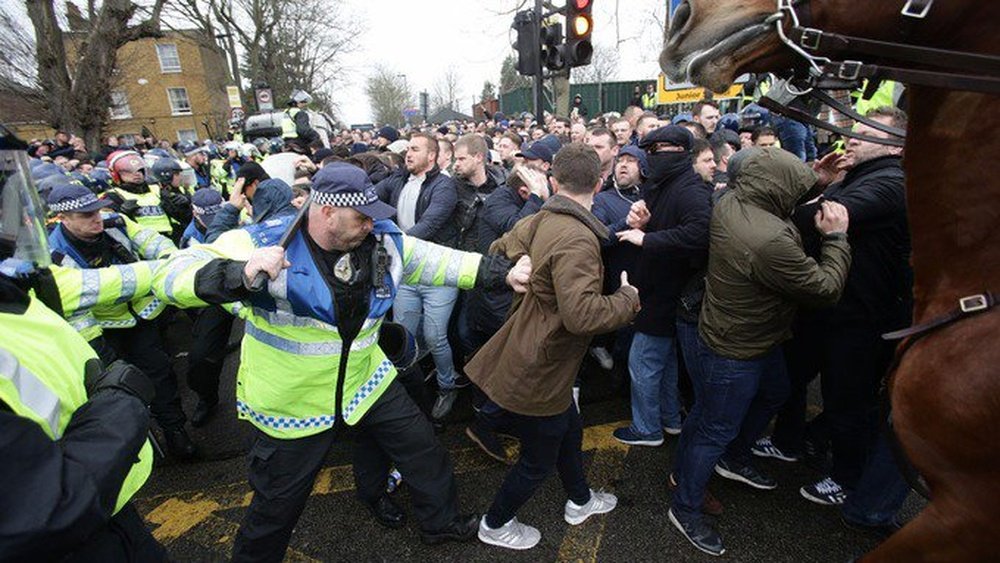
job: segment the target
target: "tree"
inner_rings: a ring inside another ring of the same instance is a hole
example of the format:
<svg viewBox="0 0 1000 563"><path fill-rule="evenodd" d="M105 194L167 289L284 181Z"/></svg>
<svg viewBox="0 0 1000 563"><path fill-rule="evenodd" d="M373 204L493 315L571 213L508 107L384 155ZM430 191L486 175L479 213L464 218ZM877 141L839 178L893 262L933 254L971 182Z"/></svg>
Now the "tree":
<svg viewBox="0 0 1000 563"><path fill-rule="evenodd" d="M483 102L496 99L496 92L495 87L491 81L488 80L484 82L482 91L479 100Z"/></svg>
<svg viewBox="0 0 1000 563"><path fill-rule="evenodd" d="M460 79L457 73L454 69L449 69L446 73L438 78L432 90L430 103L431 109L431 113L435 113L442 109L447 108L457 111L461 95Z"/></svg>
<svg viewBox="0 0 1000 563"><path fill-rule="evenodd" d="M531 79L518 73L516 68L517 60L516 56L512 54L506 57L502 63L500 75L500 93L503 94L514 90L523 87L531 86Z"/></svg>
<svg viewBox="0 0 1000 563"><path fill-rule="evenodd" d="M617 77L620 64L618 50L604 45L599 44L594 47L593 56L589 65L572 68L571 78L572 82L577 84L584 83L602 83L610 81Z"/></svg>
<svg viewBox="0 0 1000 563"><path fill-rule="evenodd" d="M0 7L0 86L20 90L38 90L39 101L42 100L38 82L38 69L35 55L36 47L34 39L17 18L4 7Z"/></svg>
<svg viewBox="0 0 1000 563"><path fill-rule="evenodd" d="M105 0L98 9L93 2L88 2L88 18L73 18L74 23L82 23L82 27L65 33L61 27L55 11L54 0L27 0L27 9L35 34L38 83L43 93L49 124L56 129L63 129L83 137L88 147L98 147L102 125L107 115L111 100L112 75L116 65L118 49L129 42L144 38L161 36L160 17L164 0L155 0L151 6L142 7L128 0ZM72 59L67 54L67 35L72 52ZM145 17L139 21L133 21L138 13Z"/></svg>
<svg viewBox="0 0 1000 563"><path fill-rule="evenodd" d="M372 113L378 124L400 125L403 121L403 111L410 103L413 97L404 76L391 69L381 65L376 65L372 74L368 77L365 90L370 102Z"/></svg>

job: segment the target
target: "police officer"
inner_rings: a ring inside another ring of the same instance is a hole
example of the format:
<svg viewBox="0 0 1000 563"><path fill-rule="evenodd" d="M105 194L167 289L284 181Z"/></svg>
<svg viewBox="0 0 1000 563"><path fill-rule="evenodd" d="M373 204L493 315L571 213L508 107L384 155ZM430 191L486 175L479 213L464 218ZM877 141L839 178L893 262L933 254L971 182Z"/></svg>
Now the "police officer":
<svg viewBox="0 0 1000 563"><path fill-rule="evenodd" d="M180 239L186 227L192 220L189 195L183 193L189 188L182 186L181 180L182 167L179 161L171 157L158 158L152 165L150 175L151 182L150 189L154 189L159 192L161 200L161 207L169 219L172 229L170 237L176 244Z"/></svg>
<svg viewBox="0 0 1000 563"><path fill-rule="evenodd" d="M154 291L172 304L186 307L235 302L238 314L247 321L237 388L237 413L256 428L250 455L250 482L255 494L235 540L234 561L280 561L324 459L342 422L357 429L354 469L358 495L380 523L391 528L402 526L404 515L385 493L385 480L392 462L406 477L425 543L472 539L479 524L476 515L459 515L453 467L427 420L396 380L397 371L378 344L380 327L400 283L498 287L506 280L521 289L527 279L526 266L520 264L508 273L510 263L502 258L462 252L406 236L387 218L396 214L393 208L379 201L365 171L345 163L334 163L321 169L314 178L311 200L285 251L272 245L298 222L289 215L225 233L213 244L194 247L174 255L156 274ZM271 278L266 291L251 293L245 284L263 271Z"/></svg>
<svg viewBox="0 0 1000 563"><path fill-rule="evenodd" d="M130 501L149 476L153 455L146 437L149 426L148 404L153 394L152 384L142 373L121 361L104 370L94 353L76 331L43 302L41 282L47 275L49 261L40 203L28 178L26 154L13 138L0 129L0 313L0 451L0 560L165 561L165 550L151 536Z"/></svg>
<svg viewBox="0 0 1000 563"><path fill-rule="evenodd" d="M171 235L173 230L170 220L161 205L160 188L156 184L148 185L146 181L146 162L136 151L117 151L109 155L107 162L113 185L106 195L112 203L114 210L133 219L141 226L167 236Z"/></svg>
<svg viewBox="0 0 1000 563"><path fill-rule="evenodd" d="M189 386L198 396L198 402L191 418L192 426L199 427L205 425L214 413L219 400L218 393L219 381L228 347L228 343L234 318L217 304L200 310L192 326L192 344L189 350L187 380ZM195 192L192 202L193 219L185 232L181 242L181 248L205 243L208 228L223 205L223 199L220 193L210 188L203 188Z"/></svg>
<svg viewBox="0 0 1000 563"><path fill-rule="evenodd" d="M282 122L282 136L286 143L296 144L304 148L314 141L319 139L319 134L312 128L308 112L305 108L312 102L312 97L306 92L296 89L292 94Z"/></svg>
<svg viewBox="0 0 1000 563"><path fill-rule="evenodd" d="M111 201L97 198L81 184L67 184L55 187L48 196L49 209L56 213L59 223L48 237L53 262L63 266L84 269L100 268L162 258L177 249L168 239L148 229L143 229L126 217L115 214L102 214L101 210L109 206ZM116 359L123 358L139 368L152 379L156 387L156 395L152 403L152 412L164 432L168 452L182 459L194 457L196 450L184 428L185 416L181 408L176 381L170 369L169 358L164 349L155 320L164 309L164 304L153 297L147 296L91 309L103 332L103 341L106 345L97 350L107 365ZM100 293L102 280L93 275L85 288L88 296ZM122 286L134 284L135 280L122 277Z"/></svg>

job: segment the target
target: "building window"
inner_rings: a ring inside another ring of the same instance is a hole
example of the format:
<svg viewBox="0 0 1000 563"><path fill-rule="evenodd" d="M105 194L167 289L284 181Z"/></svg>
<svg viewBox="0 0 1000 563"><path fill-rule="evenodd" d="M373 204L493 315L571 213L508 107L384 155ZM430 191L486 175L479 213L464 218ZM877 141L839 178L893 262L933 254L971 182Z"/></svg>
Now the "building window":
<svg viewBox="0 0 1000 563"><path fill-rule="evenodd" d="M163 73L172 73L181 72L181 66L178 52L176 44L157 44L156 49L162 74Z"/></svg>
<svg viewBox="0 0 1000 563"><path fill-rule="evenodd" d="M193 129L186 129L182 130L178 130L177 133L178 141L183 142L188 141L197 143L198 139L196 131Z"/></svg>
<svg viewBox="0 0 1000 563"><path fill-rule="evenodd" d="M186 88L181 87L179 88L168 88L167 91L172 115L190 115L192 111Z"/></svg>
<svg viewBox="0 0 1000 563"><path fill-rule="evenodd" d="M111 100L110 115L111 119L127 119L132 117L131 111L129 106L127 97L125 92L120 90L111 91Z"/></svg>

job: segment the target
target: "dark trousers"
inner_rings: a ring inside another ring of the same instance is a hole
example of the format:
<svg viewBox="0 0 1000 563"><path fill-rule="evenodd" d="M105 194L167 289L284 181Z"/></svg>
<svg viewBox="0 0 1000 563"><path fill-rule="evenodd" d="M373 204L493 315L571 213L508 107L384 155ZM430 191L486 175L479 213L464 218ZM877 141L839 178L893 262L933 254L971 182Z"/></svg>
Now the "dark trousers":
<svg viewBox="0 0 1000 563"><path fill-rule="evenodd" d="M686 519L701 519L701 508L706 486L716 464L722 456L741 464L750 464L750 447L766 428L771 418L787 397L788 383L781 348L776 347L760 358L744 360L726 358L715 353L699 338L697 352L701 360L701 369L691 371L696 400L683 426L674 473L679 486L674 493L672 508L677 515Z"/></svg>
<svg viewBox="0 0 1000 563"><path fill-rule="evenodd" d="M891 438L885 430L879 434L871 454L853 491L847 498L841 509L844 518L853 523L872 526L892 524L910 492L910 487L899 469L891 449L890 442Z"/></svg>
<svg viewBox="0 0 1000 563"><path fill-rule="evenodd" d="M112 517L106 526L89 538L62 561L94 562L98 561L111 563L126 562L154 562L169 561L164 548L151 534L133 505L129 502L120 511Z"/></svg>
<svg viewBox="0 0 1000 563"><path fill-rule="evenodd" d="M519 509L553 471L557 470L568 498L578 505L586 504L590 499L590 490L583 472L582 450L582 422L572 401L566 411L559 415L542 417L520 415L501 409L500 415L506 428L521 441L520 459L507 474L486 516L486 524L492 528L503 526L514 517Z"/></svg>
<svg viewBox="0 0 1000 563"><path fill-rule="evenodd" d="M357 433L353 466L358 496L364 501L376 500L384 493L390 465L394 464L406 478L414 513L424 530L437 530L446 527L458 515L457 494L453 467L447 452L435 437L431 425L409 397L400 383L395 380L356 426ZM300 439L280 440L256 430L249 456L249 480L254 495L236 538L233 553L233 561L281 562L293 529L312 490L315 478L335 437L333 430Z"/></svg>
<svg viewBox="0 0 1000 563"><path fill-rule="evenodd" d="M772 443L783 452L798 455L804 453L804 443L807 438L820 445L825 445L828 439L825 429L825 418L822 414L809 423L806 422L809 385L819 374L822 363L822 347L825 325L815 322L807 322L799 321L793 327L794 338L783 345L790 386L788 401L781 408L776 419L772 436Z"/></svg>
<svg viewBox="0 0 1000 563"><path fill-rule="evenodd" d="M192 342L188 358L188 372L187 377L188 385L205 403L214 404L218 402L218 394L219 380L225 358L234 317L219 306L212 306L200 310L192 325Z"/></svg>
<svg viewBox="0 0 1000 563"><path fill-rule="evenodd" d="M171 369L169 357L165 350L156 321L139 320L134 327L121 329L104 329L103 340L108 346L97 352L106 366L115 359L122 359L132 364L144 372L151 380L155 388L155 396L151 405L151 412L154 418L162 428L167 429L182 427L186 421L178 392L177 380Z"/></svg>

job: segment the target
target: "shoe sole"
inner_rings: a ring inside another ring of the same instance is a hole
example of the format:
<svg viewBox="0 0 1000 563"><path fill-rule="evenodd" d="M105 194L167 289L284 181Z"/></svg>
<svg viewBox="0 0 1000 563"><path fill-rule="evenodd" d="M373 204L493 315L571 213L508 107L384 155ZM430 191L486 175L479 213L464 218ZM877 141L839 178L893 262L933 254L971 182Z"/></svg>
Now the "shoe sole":
<svg viewBox="0 0 1000 563"><path fill-rule="evenodd" d="M465 542L471 540L476 534L472 533L467 535L451 534L445 534L438 536L429 537L421 534L421 540L426 545L436 545L450 541L461 542Z"/></svg>
<svg viewBox="0 0 1000 563"><path fill-rule="evenodd" d="M481 533L477 533L478 539L482 542L486 544L513 550L527 550L533 548L540 542L540 537L539 540L529 545L509 545L485 536Z"/></svg>
<svg viewBox="0 0 1000 563"><path fill-rule="evenodd" d="M721 477L745 484L753 488L760 490L773 490L777 488L777 484L770 486L765 486L754 482L736 473L724 469L717 465L715 467L715 472Z"/></svg>
<svg viewBox="0 0 1000 563"><path fill-rule="evenodd" d="M510 465L511 461L507 457L500 458L489 450L475 434L471 429L467 427L465 433L469 439L473 441L484 453L490 457L505 464Z"/></svg>
<svg viewBox="0 0 1000 563"><path fill-rule="evenodd" d="M581 517L572 517L564 512L564 519L568 524L573 525L578 525L583 523L591 516L603 514L607 514L615 509L617 505L616 505L604 510L591 512Z"/></svg>
<svg viewBox="0 0 1000 563"><path fill-rule="evenodd" d="M751 449L751 452L755 457L777 459L783 461L793 463L799 461L799 458L772 454L761 450Z"/></svg>
<svg viewBox="0 0 1000 563"><path fill-rule="evenodd" d="M837 506L842 505L845 501L837 502L833 502L828 499L816 496L810 494L805 487L801 487L799 491L802 496L806 499L812 502L820 505L829 506Z"/></svg>
<svg viewBox="0 0 1000 563"><path fill-rule="evenodd" d="M632 446L643 446L656 447L661 446L664 442L663 438L659 440L626 440L616 437L614 438L621 443Z"/></svg>
<svg viewBox="0 0 1000 563"><path fill-rule="evenodd" d="M699 545L692 539L688 535L684 530L682 526L673 514L672 511L668 511L668 518L675 528L681 533L684 538L688 540L690 544L700 551L709 555L718 557L724 555L726 551L724 548L718 552L711 551Z"/></svg>

